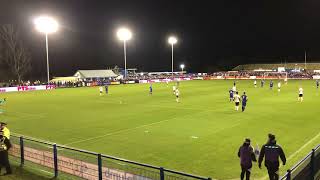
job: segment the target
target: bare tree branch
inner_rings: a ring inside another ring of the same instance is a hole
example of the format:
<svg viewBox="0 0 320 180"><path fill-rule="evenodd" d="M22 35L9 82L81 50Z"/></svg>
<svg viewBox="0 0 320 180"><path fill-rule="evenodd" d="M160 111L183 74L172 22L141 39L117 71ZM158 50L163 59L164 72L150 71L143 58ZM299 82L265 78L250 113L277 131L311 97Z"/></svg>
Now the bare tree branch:
<svg viewBox="0 0 320 180"><path fill-rule="evenodd" d="M2 25L0 28L0 39L2 39L3 49L2 55L0 55L1 60L6 63L9 67L11 71L16 77L19 83L20 82L24 76L31 68L31 66L30 61L31 57L28 51L23 45L22 41L19 36L19 32L12 26L14 25Z"/></svg>

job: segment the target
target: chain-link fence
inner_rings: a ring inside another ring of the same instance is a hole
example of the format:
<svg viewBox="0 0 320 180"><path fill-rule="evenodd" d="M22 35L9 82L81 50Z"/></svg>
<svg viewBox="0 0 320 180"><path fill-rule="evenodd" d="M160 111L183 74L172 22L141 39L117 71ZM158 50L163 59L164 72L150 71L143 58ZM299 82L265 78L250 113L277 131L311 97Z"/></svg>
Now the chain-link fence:
<svg viewBox="0 0 320 180"><path fill-rule="evenodd" d="M294 166L290 169L287 172L281 179L284 180L299 180L303 179L314 180L319 180L320 178L320 146L319 144L316 148L312 149L312 151Z"/></svg>
<svg viewBox="0 0 320 180"><path fill-rule="evenodd" d="M26 137L12 135L10 140L13 145L9 152L10 156L10 160L23 166L27 166L38 170L52 174L52 176L62 179L66 179L113 180L184 180L197 180L195 179L204 180L210 180L211 178L202 177L154 166L118 158L97 153L68 147L49 142Z"/></svg>

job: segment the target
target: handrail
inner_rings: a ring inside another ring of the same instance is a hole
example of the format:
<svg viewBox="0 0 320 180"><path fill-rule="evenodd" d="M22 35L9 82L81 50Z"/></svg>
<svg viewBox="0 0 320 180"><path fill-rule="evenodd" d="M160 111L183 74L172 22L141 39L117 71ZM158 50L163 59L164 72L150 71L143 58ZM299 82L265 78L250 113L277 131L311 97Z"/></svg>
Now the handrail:
<svg viewBox="0 0 320 180"><path fill-rule="evenodd" d="M85 150L79 149L74 148L62 145L58 145L57 143L57 147L70 150L73 151L84 153L90 154L93 155L98 155L99 153L94 152Z"/></svg>
<svg viewBox="0 0 320 180"><path fill-rule="evenodd" d="M297 163L291 168L291 171L293 171L300 165L304 162L305 162L307 158L309 158L312 154L312 152L310 152L310 153Z"/></svg>
<svg viewBox="0 0 320 180"><path fill-rule="evenodd" d="M22 135L18 136L20 135L11 134L11 136L18 138L21 136L25 139L31 141L41 143L48 145L51 145L56 144L48 141L38 139L25 136Z"/></svg>
<svg viewBox="0 0 320 180"><path fill-rule="evenodd" d="M112 156L103 154L101 154L91 151L80 149L75 148L63 145L58 145L58 144L47 141L42 140L21 135L20 134L18 135L14 133L10 136L18 138L22 137L26 140L28 140L34 142L40 143L48 145L56 145L56 147L65 149L78 152L83 153L99 156L101 155L101 157L116 160L122 162L123 162L136 165L153 169L161 171L162 170L166 172L193 178L203 180L207 180L212 178L206 178L204 177L191 174L188 174L184 172L181 172L173 170L167 169L160 167L154 166L149 164L145 164L129 160Z"/></svg>
<svg viewBox="0 0 320 180"><path fill-rule="evenodd" d="M102 154L101 155L102 157L111 159L116 160L123 162L129 163L132 164L139 165L141 166L155 169L160 170L160 167L152 166L154 165L144 164L137 162L125 159L119 158L113 156Z"/></svg>
<svg viewBox="0 0 320 180"><path fill-rule="evenodd" d="M307 161L308 158L311 158L312 158L314 152L318 150L319 148L320 150L320 144L319 143L318 145L302 159L291 168L289 169L288 170L285 174L281 179L287 179L288 175L289 177L291 176L291 172L295 171L298 167L306 161ZM311 161L312 163L312 159L311 159Z"/></svg>

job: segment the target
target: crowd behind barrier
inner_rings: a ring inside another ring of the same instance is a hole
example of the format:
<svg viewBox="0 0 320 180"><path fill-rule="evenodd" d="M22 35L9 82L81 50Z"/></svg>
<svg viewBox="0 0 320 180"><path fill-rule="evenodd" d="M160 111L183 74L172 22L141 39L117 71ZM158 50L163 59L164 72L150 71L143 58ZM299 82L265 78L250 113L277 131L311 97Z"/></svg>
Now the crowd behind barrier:
<svg viewBox="0 0 320 180"><path fill-rule="evenodd" d="M29 81L18 82L13 80L6 82L0 82L0 87L7 87L28 86L49 85L53 85L58 88L69 87L75 87L98 86L110 85L134 83L157 82L161 82L181 80L200 79L255 79L286 79L284 78L293 79L315 79L315 77L320 78L320 73L318 72L303 71L299 72L279 72L271 71L273 72L257 71L220 71L222 72L206 73L200 73L178 74L173 74L175 75L167 74L154 75L148 74L129 74L126 79L108 78L100 78L84 79L77 81L66 81L50 82L49 84L46 82L42 82L38 80L33 82Z"/></svg>

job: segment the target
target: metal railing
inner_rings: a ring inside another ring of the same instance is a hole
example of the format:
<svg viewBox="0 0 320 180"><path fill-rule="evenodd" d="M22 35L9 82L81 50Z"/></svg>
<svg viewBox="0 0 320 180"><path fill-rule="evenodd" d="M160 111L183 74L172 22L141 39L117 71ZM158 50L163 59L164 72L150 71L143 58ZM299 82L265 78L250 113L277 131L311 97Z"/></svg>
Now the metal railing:
<svg viewBox="0 0 320 180"><path fill-rule="evenodd" d="M111 156L89 151L69 147L28 137L19 136L15 135L11 135L11 139L12 147L9 152L11 161L14 161L22 166L29 166L52 174L55 178L59 177L61 179L94 179L105 180L109 179L124 180L194 180L211 180L211 178L199 176L155 166L136 162Z"/></svg>
<svg viewBox="0 0 320 180"><path fill-rule="evenodd" d="M316 147L301 160L295 165L291 168L292 169L287 170L286 174L280 179L283 180L299 180L303 179L310 180L320 179L320 144Z"/></svg>

